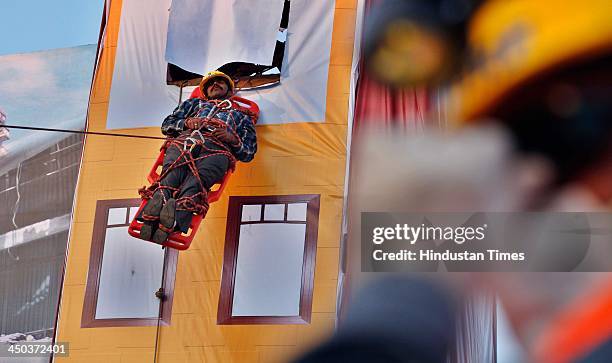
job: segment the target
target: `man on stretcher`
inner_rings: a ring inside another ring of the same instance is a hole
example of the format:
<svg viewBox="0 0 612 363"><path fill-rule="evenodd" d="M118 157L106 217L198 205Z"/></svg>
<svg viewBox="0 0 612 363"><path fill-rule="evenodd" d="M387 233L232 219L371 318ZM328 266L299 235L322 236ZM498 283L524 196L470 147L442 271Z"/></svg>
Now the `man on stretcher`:
<svg viewBox="0 0 612 363"><path fill-rule="evenodd" d="M208 209L207 193L212 186L221 181L228 170L233 170L237 160L247 163L253 159L257 149L254 114L230 101L230 97L234 94L234 82L230 77L220 71L213 71L204 76L199 86L202 97L188 99L176 108L162 123L161 132L170 138L166 143L166 150L159 184L140 191L141 195L149 200L138 219L144 223L139 234L141 238L161 244L167 239L169 234L175 231L187 233L194 213L205 215Z"/></svg>

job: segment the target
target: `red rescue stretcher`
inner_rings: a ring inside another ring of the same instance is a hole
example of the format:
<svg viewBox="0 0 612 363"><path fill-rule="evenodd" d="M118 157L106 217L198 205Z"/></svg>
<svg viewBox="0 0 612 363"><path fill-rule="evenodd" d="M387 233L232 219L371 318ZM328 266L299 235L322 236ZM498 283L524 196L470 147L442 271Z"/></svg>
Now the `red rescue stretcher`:
<svg viewBox="0 0 612 363"><path fill-rule="evenodd" d="M192 242L194 237L198 230L203 218L202 214L198 214L193 216L188 233L175 232L170 234L162 246L182 250L188 249ZM249 111L256 116L252 119L256 122L259 112L259 108L255 102L240 97L234 96L231 99L234 108L241 108ZM148 182L153 184L159 179L161 172L166 149L162 147L161 151L147 177ZM223 192L229 181L232 172L228 170L223 179L218 185L218 187L212 189L208 194L208 202L213 203L220 199ZM128 228L128 233L132 236L140 239L140 231L143 223L134 218L131 222ZM140 215L148 200L143 199L136 216ZM190 98L200 97L201 93L198 87L192 93Z"/></svg>

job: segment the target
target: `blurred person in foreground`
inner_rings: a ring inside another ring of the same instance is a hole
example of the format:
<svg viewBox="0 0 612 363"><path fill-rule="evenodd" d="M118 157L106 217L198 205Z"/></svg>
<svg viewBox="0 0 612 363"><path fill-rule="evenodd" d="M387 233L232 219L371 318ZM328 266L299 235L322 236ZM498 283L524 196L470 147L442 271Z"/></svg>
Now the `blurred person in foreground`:
<svg viewBox="0 0 612 363"><path fill-rule="evenodd" d="M472 18L469 37L471 50L482 58L474 60L477 65L458 83L451 93L457 119L477 130L497 123L510 140L509 158L524 166L527 160L537 160L539 166L530 172L523 166L515 176L509 175L520 187L504 206L530 211L587 212L609 212L612 204L612 42L612 8L609 2L600 0L554 2L520 0L516 1L490 1ZM612 362L612 273L569 272L565 273L534 273L498 274L484 278L496 290L520 341L526 350L529 361L541 363L579 362L583 363ZM612 254L609 250L598 257L610 261ZM521 175L527 176L527 182L519 182ZM507 194L500 187L499 194Z"/></svg>
<svg viewBox="0 0 612 363"><path fill-rule="evenodd" d="M469 56L464 77L457 77L449 92L449 122L460 126L458 132L423 135L382 135L375 132L362 132L368 138L355 143L359 148L353 170L350 203L351 226L357 224L360 211L539 211L578 212L610 211L612 202L612 6L605 0L534 1L526 0L491 0L482 5L468 22L467 45ZM512 362L559 363L589 363L612 362L612 274L608 273L502 273L453 277L468 289L492 289L498 296L525 354ZM359 273L358 232L351 234L349 269L355 280L371 278ZM348 336L341 323L337 336L326 347L344 339ZM316 361L324 361L326 349L322 347L314 356ZM359 326L364 337L368 335L372 324ZM405 355L403 362L430 362ZM610 253L598 256L604 260L612 258ZM382 356L375 361L391 361ZM383 353L386 348L381 344L378 351Z"/></svg>
<svg viewBox="0 0 612 363"><path fill-rule="evenodd" d="M366 362L384 362L445 363L455 337L454 331L456 310L456 296L453 296L448 288L438 283L420 278L409 278L397 276L388 276L373 281L362 288L355 296L337 333L330 341L298 360L299 363Z"/></svg>

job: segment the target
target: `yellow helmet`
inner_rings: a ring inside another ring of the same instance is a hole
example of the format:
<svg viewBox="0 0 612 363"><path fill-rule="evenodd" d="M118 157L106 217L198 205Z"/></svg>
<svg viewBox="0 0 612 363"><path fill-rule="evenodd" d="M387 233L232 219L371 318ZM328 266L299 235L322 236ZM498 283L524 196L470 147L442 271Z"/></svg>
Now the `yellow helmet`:
<svg viewBox="0 0 612 363"><path fill-rule="evenodd" d="M220 71L215 70L207 73L203 76L199 86L202 97L207 98L205 90L206 84L210 81L215 78L222 78L227 81L228 85L228 92L230 95L234 93L235 88L234 81L226 74Z"/></svg>
<svg viewBox="0 0 612 363"><path fill-rule="evenodd" d="M567 64L612 52L612 4L609 0L492 0L484 4L477 12L469 25L468 34L468 44L473 54L471 67L460 81L450 88L449 97L450 107L458 122L467 122L473 119L485 116L496 106L500 104L509 93L518 89L534 77Z"/></svg>

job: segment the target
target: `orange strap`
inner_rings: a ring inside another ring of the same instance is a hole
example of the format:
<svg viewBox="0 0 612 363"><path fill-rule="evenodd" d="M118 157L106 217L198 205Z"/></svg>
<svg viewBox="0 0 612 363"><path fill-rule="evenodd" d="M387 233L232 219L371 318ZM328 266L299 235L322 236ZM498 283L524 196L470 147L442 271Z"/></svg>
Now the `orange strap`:
<svg viewBox="0 0 612 363"><path fill-rule="evenodd" d="M211 131L205 129L200 132L202 139L193 139L186 135L167 140L162 149L167 149L171 147L177 148L180 152L180 154L173 163L163 170L159 176L157 181L150 186L139 189L139 193L143 199L150 199L158 189L171 189L175 198L180 190L180 188L165 186L160 184L161 182L170 171L180 167L187 166L198 182L200 187L200 192L190 196L177 199L177 210L186 210L204 216L209 208L207 191L201 180L197 167L196 162L203 159L217 155L225 155L229 160L229 169L233 171L235 169L236 159L230 151L228 146L214 137ZM202 147L202 151L207 151L206 154L195 157L191 154L191 148L187 148L187 141L189 138L193 143L191 147L197 145ZM216 128L226 126L224 122L214 118L204 120L203 127L210 125ZM204 138L216 145L221 149L214 149L210 148L205 145ZM233 129L231 130L236 138L240 139Z"/></svg>
<svg viewBox="0 0 612 363"><path fill-rule="evenodd" d="M555 319L537 345L538 349L536 353L537 362L550 363L565 363L572 362L582 357L612 337L612 278L608 278L605 282L598 284L587 293L577 299Z"/></svg>

